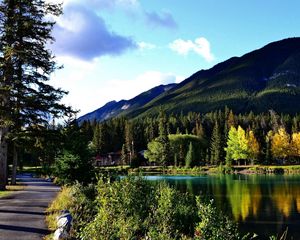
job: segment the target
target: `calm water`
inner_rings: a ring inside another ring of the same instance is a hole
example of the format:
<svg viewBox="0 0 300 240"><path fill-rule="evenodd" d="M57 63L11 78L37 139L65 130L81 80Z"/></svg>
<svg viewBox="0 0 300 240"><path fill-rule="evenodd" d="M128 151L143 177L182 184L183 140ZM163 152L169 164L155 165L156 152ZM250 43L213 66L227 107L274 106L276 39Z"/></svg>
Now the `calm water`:
<svg viewBox="0 0 300 240"><path fill-rule="evenodd" d="M146 176L147 180L160 181L166 181L182 191L188 191L196 195L202 195L214 200L217 207L221 209L228 214L231 218L239 223L241 231L246 232L255 232L261 236L267 236L280 234L288 227L289 239L300 239L300 175L295 176L279 175L265 176L267 175L226 175L208 176L207 175L198 177L188 176Z"/></svg>

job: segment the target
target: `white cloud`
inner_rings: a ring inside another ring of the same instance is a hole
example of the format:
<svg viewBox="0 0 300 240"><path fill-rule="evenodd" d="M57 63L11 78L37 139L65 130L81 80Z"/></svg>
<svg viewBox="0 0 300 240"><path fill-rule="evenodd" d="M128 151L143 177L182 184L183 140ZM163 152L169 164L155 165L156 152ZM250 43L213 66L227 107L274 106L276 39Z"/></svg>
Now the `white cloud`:
<svg viewBox="0 0 300 240"><path fill-rule="evenodd" d="M156 48L156 45L155 45L151 43L143 42L139 42L138 45L139 49L142 50L151 50Z"/></svg>
<svg viewBox="0 0 300 240"><path fill-rule="evenodd" d="M190 52L193 52L201 56L208 62L210 62L214 60L214 55L212 54L209 41L205 38L204 37L200 37L196 39L194 40L196 41L178 39L169 44L169 47L174 51L181 55L186 55Z"/></svg>
<svg viewBox="0 0 300 240"><path fill-rule="evenodd" d="M122 36L110 30L107 25L104 19L99 16L94 10L80 5L72 4L74 5L69 5L64 8L65 14L59 18L53 32L53 34L56 40L52 46L52 48L57 55L72 56L82 59L89 60L106 55L116 56L122 54L128 50L133 50L137 48L137 45L131 37Z"/></svg>
<svg viewBox="0 0 300 240"><path fill-rule="evenodd" d="M96 78L92 73L95 69L99 68L99 62L95 61L96 62L89 63L70 58L65 58L63 59L59 59L64 61L66 66L66 70L72 69L72 71L59 71L52 76L51 81L51 85L70 91L69 94L61 101L65 104L70 105L75 109L80 110L79 116L83 115L96 109L102 106L108 102L114 100L118 101L124 99L130 99L140 94L141 93L161 84L168 84L178 82L184 78L171 73L165 73L158 71L147 71L142 73L131 79L107 79L103 82L100 82L101 77L99 74Z"/></svg>
<svg viewBox="0 0 300 240"><path fill-rule="evenodd" d="M175 83L176 79L177 76L171 73L163 73L159 71L147 71L138 76L137 77L135 81L137 84L141 84L142 85L146 84L150 87L146 87L149 89L152 87L154 87L161 84L166 84Z"/></svg>

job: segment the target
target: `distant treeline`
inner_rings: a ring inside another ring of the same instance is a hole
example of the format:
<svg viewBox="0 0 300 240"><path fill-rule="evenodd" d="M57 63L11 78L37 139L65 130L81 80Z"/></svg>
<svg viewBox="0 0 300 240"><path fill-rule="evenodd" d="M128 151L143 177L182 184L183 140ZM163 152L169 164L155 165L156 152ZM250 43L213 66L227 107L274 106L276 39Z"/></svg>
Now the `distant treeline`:
<svg viewBox="0 0 300 240"><path fill-rule="evenodd" d="M293 163L299 162L300 154L300 115L280 115L271 110L267 113L259 114L250 113L237 115L231 110L225 107L225 109L204 114L191 112L186 115L182 114L171 114L167 116L162 109L159 116L141 118L130 120L122 117L109 120L104 122L88 121L83 122L81 126L76 126L75 129L79 130L93 152L94 156L111 152L118 152L122 153L123 162L129 163L129 157L137 156L138 152L148 149L145 155L151 161L157 161L153 158L148 154L163 151L166 155L165 161L157 163L164 165L171 165L186 166L211 164L209 165L232 164L236 159L238 163L272 164ZM164 135L168 135L167 139L163 139ZM155 145L155 141L163 145ZM73 129L77 123L73 122ZM187 159L189 154L191 159ZM187 160L192 162L187 164Z"/></svg>

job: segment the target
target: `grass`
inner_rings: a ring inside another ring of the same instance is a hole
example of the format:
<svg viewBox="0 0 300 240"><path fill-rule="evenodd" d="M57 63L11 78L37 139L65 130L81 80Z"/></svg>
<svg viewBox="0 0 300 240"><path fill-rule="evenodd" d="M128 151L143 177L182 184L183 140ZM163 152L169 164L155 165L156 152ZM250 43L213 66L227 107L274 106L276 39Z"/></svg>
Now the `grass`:
<svg viewBox="0 0 300 240"><path fill-rule="evenodd" d="M219 166L201 166L190 168L170 166L162 167L164 166L143 166L136 168L131 168L128 166L120 167L122 166L102 167L97 169L99 173L106 173L120 175L125 174L139 174L137 173L146 174L156 174L187 175L214 174L224 173L228 173L257 174L300 174L300 165L239 165L241 166L236 165L229 167L222 165Z"/></svg>
<svg viewBox="0 0 300 240"><path fill-rule="evenodd" d="M254 166L249 166L248 170L251 171L258 173L273 173L290 174L299 174L300 172L300 165L289 165L285 166L277 165L273 166L267 165L256 165Z"/></svg>
<svg viewBox="0 0 300 240"><path fill-rule="evenodd" d="M58 194L54 201L51 204L47 210L47 212L46 221L50 230L55 230L56 228L56 222L57 222L56 218L60 215L60 211L63 209L68 209L71 207L72 203L71 199L72 199L73 196L72 189L71 187L66 187L66 186L62 188L62 189Z"/></svg>
<svg viewBox="0 0 300 240"><path fill-rule="evenodd" d="M4 191L0 191L0 198L8 196L13 193L17 191L20 191L24 189L24 186L22 185L7 185L6 188L8 190Z"/></svg>

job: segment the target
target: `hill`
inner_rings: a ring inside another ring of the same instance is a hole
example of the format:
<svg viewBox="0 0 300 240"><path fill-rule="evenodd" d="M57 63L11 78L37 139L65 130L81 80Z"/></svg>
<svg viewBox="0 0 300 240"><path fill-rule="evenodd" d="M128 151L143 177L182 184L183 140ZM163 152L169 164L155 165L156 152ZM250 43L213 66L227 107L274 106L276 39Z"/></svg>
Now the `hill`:
<svg viewBox="0 0 300 240"><path fill-rule="evenodd" d="M153 88L147 91L142 93L135 97L129 100L113 101L107 103L103 106L98 109L79 118L78 121L81 122L88 120L92 121L96 119L98 121L102 121L118 116L128 114L132 111L141 107L145 105L158 96L164 92L169 90L175 86L177 84L169 84L167 85L161 85Z"/></svg>
<svg viewBox="0 0 300 240"><path fill-rule="evenodd" d="M210 69L206 70L200 70L179 84L173 86L166 91L162 91L158 94L142 101L147 94L143 93L135 98L139 98L139 104L131 104L126 111L122 111L112 115L114 117L123 114L129 117L144 116L157 113L161 105L167 112L184 113L191 111L206 113L213 110L222 109L227 106L236 112L240 113L252 111L257 113L266 111L272 109L280 113L295 113L300 112L300 104L298 104L300 99L300 38L290 38L271 43L259 49L246 54L240 57L234 57L216 65ZM97 118L97 120L103 120L103 117ZM124 102L120 105L124 106ZM106 104L103 108L107 108ZM97 110L101 112L101 108ZM109 106L113 103L108 103ZM134 99L126 101L129 102Z"/></svg>

